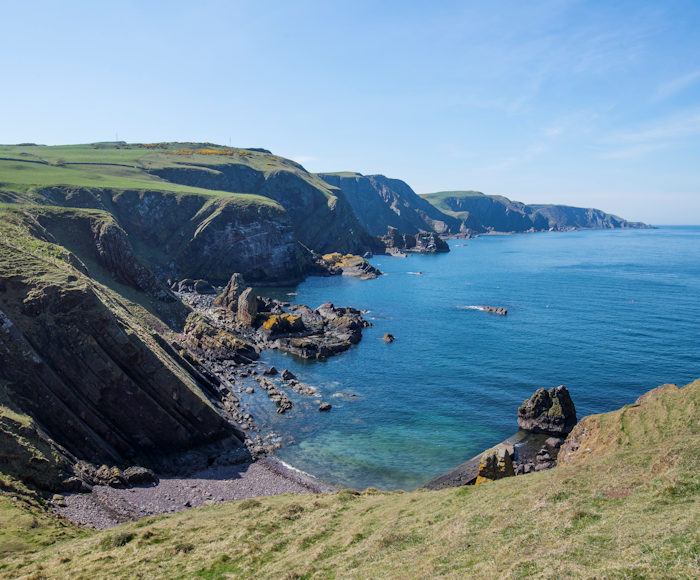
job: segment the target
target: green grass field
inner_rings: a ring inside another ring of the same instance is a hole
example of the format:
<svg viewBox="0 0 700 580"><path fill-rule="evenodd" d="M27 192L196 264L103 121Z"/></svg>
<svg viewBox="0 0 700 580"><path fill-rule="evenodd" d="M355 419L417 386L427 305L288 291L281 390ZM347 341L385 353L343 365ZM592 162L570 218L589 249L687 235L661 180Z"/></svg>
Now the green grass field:
<svg viewBox="0 0 700 580"><path fill-rule="evenodd" d="M468 190L469 191L444 191L426 194L422 194L421 197L430 203L439 210L448 215L459 218L463 216L465 212L454 212L451 208L445 201L446 199L451 198L480 197L488 197L481 192Z"/></svg>
<svg viewBox="0 0 700 580"><path fill-rule="evenodd" d="M201 155L179 155L139 148L125 149L108 148L96 149L88 145L74 146L34 147L0 146L0 191L19 192L27 195L22 201L36 202L40 199L35 194L36 190L44 187L65 186L120 190L161 191L171 193L197 195L216 198L226 197L245 205L254 204L279 205L264 196L217 191L171 183L147 172L147 170L181 166L183 162L211 165L212 161L230 163L237 161L239 156ZM252 154L241 158L246 164L251 165ZM259 160L254 166L263 163Z"/></svg>

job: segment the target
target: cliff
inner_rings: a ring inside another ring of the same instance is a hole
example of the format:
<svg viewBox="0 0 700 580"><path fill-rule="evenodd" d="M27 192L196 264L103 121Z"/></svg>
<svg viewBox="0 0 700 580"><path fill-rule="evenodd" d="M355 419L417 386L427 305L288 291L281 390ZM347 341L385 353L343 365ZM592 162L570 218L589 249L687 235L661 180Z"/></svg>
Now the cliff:
<svg viewBox="0 0 700 580"><path fill-rule="evenodd" d="M274 155L264 150L245 150L205 144L182 143L124 144L113 143L54 147L31 146L25 147L0 146L0 202L23 203L99 209L111 213L130 237L138 257L162 279L200 278L225 283L234 271L242 272L251 283L296 283L315 269L309 251L323 253L336 252L362 254L377 248L377 242L362 228L341 192L292 161Z"/></svg>
<svg viewBox="0 0 700 580"><path fill-rule="evenodd" d="M81 210L31 206L0 208L0 396L16 414L32 417L28 430L44 447L59 451L36 456L37 465L45 464L42 477L16 465L18 477L60 488L62 480L71 479L66 467L77 458L98 463L130 464L136 461L162 469L172 468L171 460L177 454L222 443L243 453L243 435L226 417L215 385L169 346L154 330L166 333L183 322L188 310L136 258L127 236L110 214L96 210ZM7 430L6 436L24 450L21 432ZM16 453L2 458L6 464Z"/></svg>
<svg viewBox="0 0 700 580"><path fill-rule="evenodd" d="M338 252L361 254L373 248L373 241L360 225L352 209L342 194L317 176L309 173L299 164L264 151L247 150L244 155L231 155L196 153L180 155L187 158L174 164L169 163L164 167L150 167L147 172L173 183L226 192L255 194L278 202L287 211L298 238L305 246L319 253ZM204 151L200 148L192 151Z"/></svg>
<svg viewBox="0 0 700 580"><path fill-rule="evenodd" d="M384 236L387 232L387 227L393 227L401 233L414 234L421 232L434 232L440 234L446 234L458 229L460 223L458 219L445 214L415 193L403 180L388 178L382 175L364 175L357 173L344 172L346 173L324 173L318 175L326 182L340 189L351 206L362 226L373 236Z"/></svg>
<svg viewBox="0 0 700 580"><path fill-rule="evenodd" d="M630 222L597 209L555 205L529 205L514 201L502 196L493 196L474 191L444 191L421 196L436 208L459 221L459 227L451 229L450 233L467 233L476 234L492 232L561 231L575 229L649 228L646 224L638 222Z"/></svg>
<svg viewBox="0 0 700 580"><path fill-rule="evenodd" d="M554 205L528 205L500 196L492 196L474 191L446 191L419 196L405 182L380 175L365 175L349 172L318 174L325 182L340 189L363 227L374 236L386 236L388 227L394 228L401 234L436 233L441 235L474 234L497 232L556 231L576 229L641 228L649 226L636 222L630 222L597 209Z"/></svg>

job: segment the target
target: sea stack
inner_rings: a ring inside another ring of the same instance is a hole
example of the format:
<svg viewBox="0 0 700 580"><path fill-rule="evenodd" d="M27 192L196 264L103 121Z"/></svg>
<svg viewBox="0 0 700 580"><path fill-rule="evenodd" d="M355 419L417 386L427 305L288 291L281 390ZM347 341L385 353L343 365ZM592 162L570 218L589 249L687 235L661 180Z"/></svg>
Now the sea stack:
<svg viewBox="0 0 700 580"><path fill-rule="evenodd" d="M564 385L547 390L543 388L538 389L534 394L521 405L518 411L518 424L520 428L535 433L543 433L561 437L569 434L577 422L575 407L567 389Z"/></svg>

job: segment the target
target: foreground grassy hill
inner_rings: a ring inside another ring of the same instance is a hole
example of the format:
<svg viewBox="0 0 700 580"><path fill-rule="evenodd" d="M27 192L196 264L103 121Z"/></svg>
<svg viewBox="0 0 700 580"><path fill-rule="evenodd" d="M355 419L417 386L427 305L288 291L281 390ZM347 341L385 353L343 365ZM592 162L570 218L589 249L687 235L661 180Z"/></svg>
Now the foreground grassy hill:
<svg viewBox="0 0 700 580"><path fill-rule="evenodd" d="M513 577L695 578L700 564L700 381L680 389L668 389L614 412L584 418L565 445L565 463L555 469L478 486L409 493L347 490L324 496L282 496L240 501L143 520L99 533L67 527L43 513L38 501L20 490L3 492L0 501L0 548L3 552L0 574L14 578L166 577L171 578L334 578Z"/></svg>

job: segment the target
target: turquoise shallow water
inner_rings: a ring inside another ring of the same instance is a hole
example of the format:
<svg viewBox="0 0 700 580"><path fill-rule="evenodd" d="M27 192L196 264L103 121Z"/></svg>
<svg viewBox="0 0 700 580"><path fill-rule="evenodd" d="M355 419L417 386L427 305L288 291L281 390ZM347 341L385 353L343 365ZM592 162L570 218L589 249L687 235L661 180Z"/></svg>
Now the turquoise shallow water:
<svg viewBox="0 0 700 580"><path fill-rule="evenodd" d="M371 262L387 274L377 280L363 281L347 277L311 278L296 288L279 292L288 299L315 307L326 301L372 311L366 316L373 324L357 347L326 362L306 362L275 352L265 353L263 361L293 370L301 380L318 388L324 399L334 404L331 413L319 413L311 399L295 396L295 407L289 414L263 418L278 431L297 441L279 451L281 460L330 482L356 488L413 489L507 437L517 429L517 406L537 388L565 384L572 394L579 416L615 409L665 381L683 385L700 376L700 227L678 227L653 230L591 231L484 237L451 241L451 254L403 258L377 257ZM505 318L468 308L472 305L504 306L510 311ZM388 345L381 338L388 331L398 338Z"/></svg>

